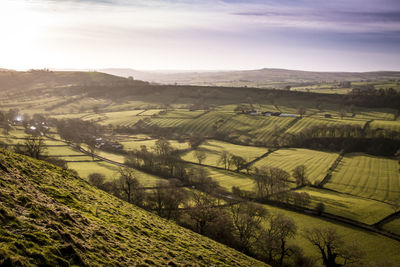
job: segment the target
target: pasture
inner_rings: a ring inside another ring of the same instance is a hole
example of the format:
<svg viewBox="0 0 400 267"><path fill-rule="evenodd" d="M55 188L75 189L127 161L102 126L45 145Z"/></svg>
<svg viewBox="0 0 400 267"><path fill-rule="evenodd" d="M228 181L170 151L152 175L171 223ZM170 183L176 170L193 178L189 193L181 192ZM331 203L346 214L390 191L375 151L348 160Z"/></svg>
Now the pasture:
<svg viewBox="0 0 400 267"><path fill-rule="evenodd" d="M307 188L296 190L296 192L307 192L311 197L311 201L310 208L314 208L319 203L324 203L326 212L341 216L368 224L373 224L391 214L393 210L390 205L385 203L368 199L362 198L325 190L307 187Z"/></svg>
<svg viewBox="0 0 400 267"><path fill-rule="evenodd" d="M306 173L308 180L312 183L317 181L321 181L326 175L328 170L332 164L336 159L338 157L338 153L330 152L325 152L314 150L289 148L291 149L280 149L272 153L258 161L251 166L259 168L263 166L277 167L282 169L286 171L291 174L293 169L300 165L306 165Z"/></svg>
<svg viewBox="0 0 400 267"><path fill-rule="evenodd" d="M361 153L353 153L349 154L346 154L339 165L334 171L330 180L325 186L327 188L357 196L373 199L390 203L390 202L400 199L400 174L398 170L398 162L393 159L373 156Z"/></svg>
<svg viewBox="0 0 400 267"><path fill-rule="evenodd" d="M230 143L214 140L206 140L194 151L190 151L183 155L182 158L184 160L197 163L198 161L195 155L195 151L201 151L205 152L206 157L202 164L220 167L224 167L223 163L219 162L220 157L223 151L226 151L234 155L240 156L249 161L261 156L266 153L269 149L264 148L236 145Z"/></svg>

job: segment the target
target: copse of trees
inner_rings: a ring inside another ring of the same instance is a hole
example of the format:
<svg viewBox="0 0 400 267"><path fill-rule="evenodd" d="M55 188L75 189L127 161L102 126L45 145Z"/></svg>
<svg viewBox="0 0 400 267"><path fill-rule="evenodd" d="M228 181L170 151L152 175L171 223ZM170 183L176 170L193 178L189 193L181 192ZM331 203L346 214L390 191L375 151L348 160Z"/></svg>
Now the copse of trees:
<svg viewBox="0 0 400 267"><path fill-rule="evenodd" d="M320 149L333 151L358 152L365 152L371 154L385 156L393 156L398 148L400 147L400 132L382 129L364 129L363 127L356 125L338 125L330 126L322 125L308 128L295 135L291 135L287 134L280 139L280 145L295 147L301 147L315 149Z"/></svg>
<svg viewBox="0 0 400 267"><path fill-rule="evenodd" d="M267 199L271 198L273 195L281 192L287 190L288 186L287 183L290 177L289 173L279 168L273 167L264 166L260 168L255 168L254 183L255 190L257 198L262 199L266 198Z"/></svg>

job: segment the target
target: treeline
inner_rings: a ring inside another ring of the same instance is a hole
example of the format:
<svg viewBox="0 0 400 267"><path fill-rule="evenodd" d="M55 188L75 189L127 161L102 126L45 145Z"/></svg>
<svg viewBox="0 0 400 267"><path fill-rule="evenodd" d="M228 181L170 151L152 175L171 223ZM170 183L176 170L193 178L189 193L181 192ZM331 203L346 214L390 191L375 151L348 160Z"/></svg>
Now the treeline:
<svg viewBox="0 0 400 267"><path fill-rule="evenodd" d="M320 150L340 151L342 150L346 152L363 152L380 156L393 156L400 147L400 132L382 129L365 129L357 125L342 125L328 126L322 125L320 126L315 126L305 129L297 134L287 134L280 138L279 143L280 146L286 146L308 148Z"/></svg>

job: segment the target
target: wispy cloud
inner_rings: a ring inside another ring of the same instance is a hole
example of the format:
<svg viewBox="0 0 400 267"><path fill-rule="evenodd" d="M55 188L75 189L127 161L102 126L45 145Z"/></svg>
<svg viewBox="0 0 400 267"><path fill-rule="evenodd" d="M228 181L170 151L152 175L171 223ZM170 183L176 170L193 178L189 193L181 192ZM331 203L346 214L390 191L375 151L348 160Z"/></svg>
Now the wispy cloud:
<svg viewBox="0 0 400 267"><path fill-rule="evenodd" d="M3 64L26 66L38 65L50 67L99 67L122 66L141 68L186 68L203 69L275 67L298 68L322 68L322 57L328 68L353 70L361 67L371 69L374 63L378 69L400 67L400 41L400 3L393 0L342 0L330 1L308 0L191 0L55 0L0 0L0 36L8 36L0 44L0 54Z"/></svg>

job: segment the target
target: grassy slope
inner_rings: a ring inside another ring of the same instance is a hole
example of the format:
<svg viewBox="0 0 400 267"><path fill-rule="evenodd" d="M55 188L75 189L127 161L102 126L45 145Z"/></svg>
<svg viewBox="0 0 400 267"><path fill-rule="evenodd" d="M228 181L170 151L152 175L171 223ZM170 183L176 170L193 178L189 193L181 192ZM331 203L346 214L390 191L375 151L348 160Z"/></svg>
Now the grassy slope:
<svg viewBox="0 0 400 267"><path fill-rule="evenodd" d="M91 186L81 179L74 177L69 173L46 163L0 150L0 219L1 223L0 234L0 263L18 262L28 265L46 264L51 265L65 265L70 264L85 265L119 265L132 266L137 264L158 265L172 264L217 265L236 265L253 266L262 264L233 250L131 205L117 199Z"/></svg>

